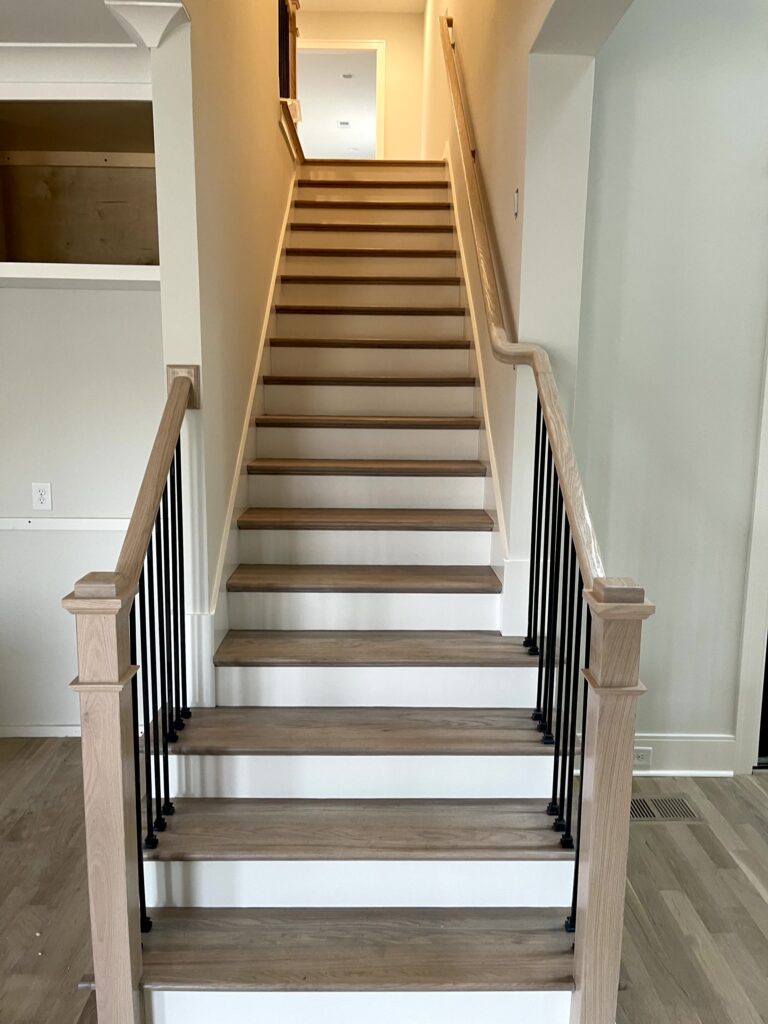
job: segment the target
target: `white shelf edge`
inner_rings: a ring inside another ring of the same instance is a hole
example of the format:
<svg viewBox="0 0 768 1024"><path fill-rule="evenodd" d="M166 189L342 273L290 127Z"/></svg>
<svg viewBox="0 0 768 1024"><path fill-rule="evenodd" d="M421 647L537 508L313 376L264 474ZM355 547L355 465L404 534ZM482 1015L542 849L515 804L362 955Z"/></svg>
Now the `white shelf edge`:
<svg viewBox="0 0 768 1024"><path fill-rule="evenodd" d="M139 289L155 290L160 288L160 266L89 264L8 262L0 262L0 287L45 287Z"/></svg>

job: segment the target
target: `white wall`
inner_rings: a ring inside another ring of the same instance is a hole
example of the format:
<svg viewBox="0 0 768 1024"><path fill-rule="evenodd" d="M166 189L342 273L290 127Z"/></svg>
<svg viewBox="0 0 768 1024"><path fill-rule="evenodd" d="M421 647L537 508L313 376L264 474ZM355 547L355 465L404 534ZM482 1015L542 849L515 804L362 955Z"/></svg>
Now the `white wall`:
<svg viewBox="0 0 768 1024"><path fill-rule="evenodd" d="M0 735L61 729L70 731L79 722L77 701L66 687L76 673L74 621L59 605L79 577L90 571L113 569L165 400L158 291L0 287L0 517ZM31 482L52 483L53 511L31 513Z"/></svg>
<svg viewBox="0 0 768 1024"><path fill-rule="evenodd" d="M575 428L579 460L609 573L637 577L659 609L646 627L641 675L650 692L640 703L639 730L653 738L655 767L731 768L740 634L768 310L768 182L766 178L768 6L761 0L742 0L737 8L720 0L636 0L597 57Z"/></svg>
<svg viewBox="0 0 768 1024"><path fill-rule="evenodd" d="M420 159L423 79L422 75L423 57L424 20L421 15L409 14L307 12L299 10L298 24L302 40L336 39L361 40L383 40L385 44L385 108L384 159Z"/></svg>

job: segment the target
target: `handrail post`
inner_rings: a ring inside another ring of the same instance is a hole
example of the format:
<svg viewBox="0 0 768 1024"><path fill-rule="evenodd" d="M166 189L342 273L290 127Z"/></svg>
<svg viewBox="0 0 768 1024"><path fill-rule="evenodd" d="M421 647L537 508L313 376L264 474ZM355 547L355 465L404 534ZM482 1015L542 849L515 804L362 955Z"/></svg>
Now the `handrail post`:
<svg viewBox="0 0 768 1024"><path fill-rule="evenodd" d="M615 1024L620 969L632 784L632 770L637 698L645 691L639 680L640 647L642 622L656 610L632 579L596 578L584 595L593 614L589 668L585 672L589 690L585 744L582 754L581 782L583 797L580 861L580 877L576 918L575 953L575 989L571 1012L571 1024Z"/></svg>
<svg viewBox="0 0 768 1024"><path fill-rule="evenodd" d="M142 967L137 862L136 815L131 688L136 669L130 662L130 609L135 595L121 586L123 580L115 573L93 573L77 582L74 593L63 600L63 606L76 617L78 676L71 685L80 697L86 845L91 930L98 1019L105 1024L143 1024L143 1003L139 989Z"/></svg>

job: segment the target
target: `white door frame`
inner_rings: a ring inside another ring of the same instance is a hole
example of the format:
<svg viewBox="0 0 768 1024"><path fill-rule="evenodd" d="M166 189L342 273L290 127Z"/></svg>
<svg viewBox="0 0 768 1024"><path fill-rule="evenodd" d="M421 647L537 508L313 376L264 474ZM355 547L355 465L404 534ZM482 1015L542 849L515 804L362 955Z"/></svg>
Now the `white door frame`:
<svg viewBox="0 0 768 1024"><path fill-rule="evenodd" d="M737 707L735 772L742 774L750 773L757 762L763 695L763 682L768 632L768 373L764 369L763 397L755 479L753 518L748 552Z"/></svg>
<svg viewBox="0 0 768 1024"><path fill-rule="evenodd" d="M386 45L384 40L319 39L306 39L299 37L296 43L299 49L327 51L348 50L372 50L376 52L376 159L384 159L385 137L385 55Z"/></svg>

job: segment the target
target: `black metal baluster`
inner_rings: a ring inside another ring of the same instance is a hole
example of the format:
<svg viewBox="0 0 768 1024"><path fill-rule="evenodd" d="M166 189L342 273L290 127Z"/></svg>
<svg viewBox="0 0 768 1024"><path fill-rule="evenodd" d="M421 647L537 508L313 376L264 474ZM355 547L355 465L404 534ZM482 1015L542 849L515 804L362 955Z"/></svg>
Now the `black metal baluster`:
<svg viewBox="0 0 768 1024"><path fill-rule="evenodd" d="M560 754L559 790L556 797L558 809L556 819L553 823L553 829L558 832L566 832L566 806L569 774L573 766L573 744L571 740L571 709L574 663L578 661L578 649L574 652L574 623L577 615L576 602L581 602L581 596L577 591L578 561L575 547L569 528L568 610L565 649L561 722L558 734Z"/></svg>
<svg viewBox="0 0 768 1024"><path fill-rule="evenodd" d="M164 581L165 567L163 536L163 502L155 520L155 550L157 557L157 600L158 652L161 730L164 793L163 814L167 816L173 815L175 808L170 799L170 785L168 751L168 743L176 740L177 736L171 729L171 713L168 703L168 673L166 637L166 611L163 605L167 598Z"/></svg>
<svg viewBox="0 0 768 1024"><path fill-rule="evenodd" d="M539 730L544 730L544 685L546 669L547 633L546 635L548 603L551 595L548 590L548 584L550 576L548 565L549 561L549 544L551 531L552 507L552 493L554 472L551 447L547 443L546 466L546 491L543 527L543 558L541 571L542 577L542 586L540 610L541 622L539 638L541 651L538 669L536 709L533 714L533 719L537 721Z"/></svg>
<svg viewBox="0 0 768 1024"><path fill-rule="evenodd" d="M562 533L563 499L555 469L555 513L553 519L553 531L551 540L550 579L549 587L550 593L548 612L547 643L547 663L545 675L545 691L543 729L543 742L548 745L554 744L554 737L552 732L554 697L554 680L557 627L557 617L560 592L560 557Z"/></svg>
<svg viewBox="0 0 768 1024"><path fill-rule="evenodd" d="M146 913L146 903L142 841L141 786L141 774L139 744L139 723L137 681L136 672L131 681L131 694L132 710L135 799L137 855L137 866L141 932L146 933L151 929L152 923ZM135 602L131 605L129 633L130 639L130 660L133 667L136 663L136 607Z"/></svg>
<svg viewBox="0 0 768 1024"><path fill-rule="evenodd" d="M589 686L585 677L583 689L582 727L579 788L574 868L574 877L571 913L565 924L566 931L573 933L576 928L576 923L579 877L580 854L583 802L583 760L585 745ZM585 669L589 667L591 636L591 612L588 607L586 621L585 654Z"/></svg>
<svg viewBox="0 0 768 1024"><path fill-rule="evenodd" d="M539 475L539 455L541 444L541 438L542 416L540 400L537 399L537 410L533 475L530 558L529 579L528 612L527 634L523 645L530 648L535 645L534 636L534 599L537 553L537 543L538 537L537 518Z"/></svg>
<svg viewBox="0 0 768 1024"><path fill-rule="evenodd" d="M146 584L145 570L142 570L137 597L139 616L141 624L140 631L142 708L144 724L144 752L146 819L147 830L144 840L144 849L155 849L159 843L154 833L153 820L152 748L150 738L152 715L150 707L147 641L148 635L148 626L146 610L145 591Z"/></svg>
<svg viewBox="0 0 768 1024"><path fill-rule="evenodd" d="M167 824L163 816L165 806L169 801L169 788L167 774L162 778L161 759L161 735L164 740L165 732L162 714L162 701L159 694L156 641L157 643L156 616L155 568L157 550L156 537L157 525L156 521L147 551L146 562L146 600L147 604L146 635L149 658L146 664L149 672L151 695L152 746L155 782L155 819L153 825L155 832L164 832ZM163 800L163 780L165 784L165 800Z"/></svg>
<svg viewBox="0 0 768 1024"><path fill-rule="evenodd" d="M173 687L175 714L173 725L176 731L184 730L185 723L181 715L181 675L180 668L181 654L179 624L178 585L178 539L177 532L178 520L176 474L176 463L175 456L171 463L168 489L169 497L169 521L170 573L169 606L170 622L169 653L172 646L173 676Z"/></svg>
<svg viewBox="0 0 768 1024"><path fill-rule="evenodd" d="M178 737L174 727L172 642L171 630L170 584L169 530L168 513L168 488L167 483L162 496L159 514L160 530L159 534L160 544L160 570L158 578L158 598L160 609L159 621L160 659L162 670L165 730L168 743L176 742Z"/></svg>
<svg viewBox="0 0 768 1024"><path fill-rule="evenodd" d="M565 735L564 731L567 727L567 698L565 698L565 681L569 674L570 662L570 645L567 641L569 626L572 622L573 604L573 576L575 556L567 514L563 514L563 527L561 569L561 585L562 593L557 691L554 737L554 758L552 798L547 812L558 819L552 826L557 830L557 823L561 818L563 806L559 799L561 777L564 773L566 765Z"/></svg>
<svg viewBox="0 0 768 1024"><path fill-rule="evenodd" d="M183 511L182 463L181 437L178 438L174 459L176 470L176 506L178 518L177 530L178 544L178 620L180 640L181 717L183 719L190 719L191 711L188 705L187 680L186 645L185 591L184 534Z"/></svg>
<svg viewBox="0 0 768 1024"><path fill-rule="evenodd" d="M528 650L529 655L540 655L540 625L543 629L543 618L540 618L540 590L542 566L542 535L545 529L545 521L543 516L545 483L545 460L549 447L546 423L542 418L541 429L541 441L537 455L538 469L537 467L538 497L535 521L536 525L536 549L533 604L532 642ZM534 720L539 720L541 713L540 701L533 715Z"/></svg>
<svg viewBox="0 0 768 1024"><path fill-rule="evenodd" d="M567 790L565 798L565 823L564 834L561 838L561 846L566 849L571 849L575 846L572 833L574 787L576 752L576 733L578 717L579 685L581 671L580 658L582 641L583 587L583 579L579 571L577 580L576 611L571 668L571 696L569 716L569 730L568 739L569 759L567 777Z"/></svg>

